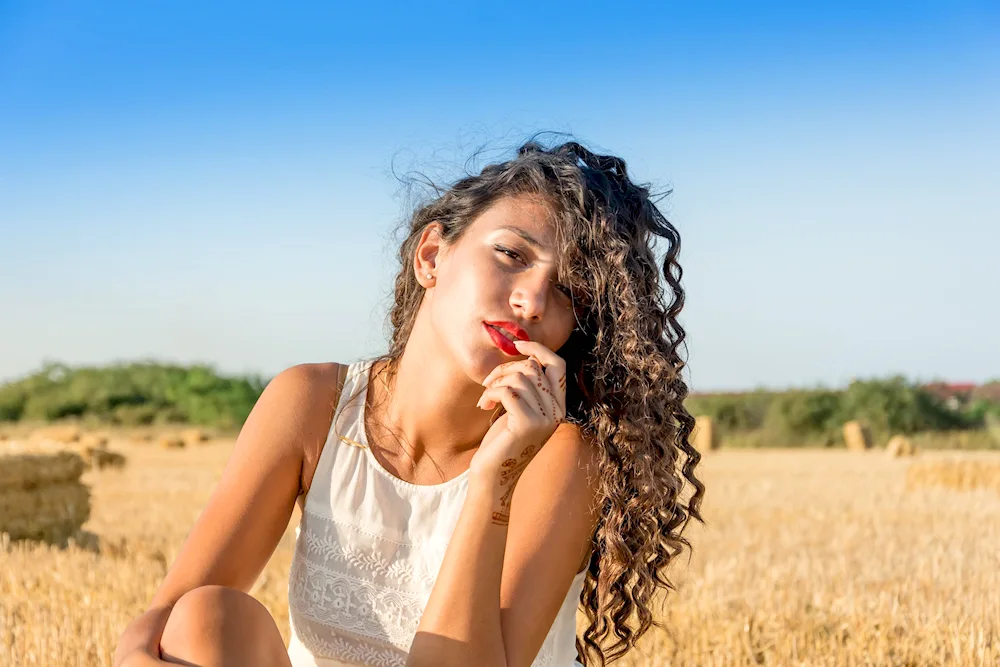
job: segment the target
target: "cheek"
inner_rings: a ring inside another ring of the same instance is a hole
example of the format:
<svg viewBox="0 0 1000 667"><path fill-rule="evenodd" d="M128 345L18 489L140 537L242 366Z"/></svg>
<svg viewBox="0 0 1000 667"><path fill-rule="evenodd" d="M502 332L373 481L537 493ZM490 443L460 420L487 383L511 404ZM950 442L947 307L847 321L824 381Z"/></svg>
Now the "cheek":
<svg viewBox="0 0 1000 667"><path fill-rule="evenodd" d="M463 262L461 271L455 278L449 292L450 296L463 302L467 308L486 308L489 313L497 308L497 298L502 305L506 300L505 294L507 277L496 265L483 258L477 257L470 257Z"/></svg>
<svg viewBox="0 0 1000 667"><path fill-rule="evenodd" d="M478 258L456 258L461 269L450 274L447 283L439 286L436 291L433 308L435 320L440 328L449 328L452 334L471 328L477 330L481 319L497 315L502 302L496 303L496 294L504 288L500 277Z"/></svg>

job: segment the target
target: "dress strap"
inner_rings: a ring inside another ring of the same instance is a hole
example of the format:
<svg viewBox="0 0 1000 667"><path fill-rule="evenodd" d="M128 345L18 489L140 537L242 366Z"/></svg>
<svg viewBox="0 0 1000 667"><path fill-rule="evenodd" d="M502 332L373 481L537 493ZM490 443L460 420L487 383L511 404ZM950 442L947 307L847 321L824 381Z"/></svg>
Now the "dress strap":
<svg viewBox="0 0 1000 667"><path fill-rule="evenodd" d="M364 370L365 366L364 361L358 361L341 367L340 376L339 380L342 394L347 387L346 383L348 376L353 375L350 388L352 391L358 381L357 379ZM365 449L365 445L347 437L337 434L340 440L348 445Z"/></svg>
<svg viewBox="0 0 1000 667"><path fill-rule="evenodd" d="M368 383L368 370L373 361L365 359L353 362L341 368L341 393L335 418L331 429L339 441L349 446L361 449L368 449L367 445L358 441L358 435L364 429L362 422L365 412L363 402L367 400L367 392L361 383ZM361 400L360 406L354 403Z"/></svg>

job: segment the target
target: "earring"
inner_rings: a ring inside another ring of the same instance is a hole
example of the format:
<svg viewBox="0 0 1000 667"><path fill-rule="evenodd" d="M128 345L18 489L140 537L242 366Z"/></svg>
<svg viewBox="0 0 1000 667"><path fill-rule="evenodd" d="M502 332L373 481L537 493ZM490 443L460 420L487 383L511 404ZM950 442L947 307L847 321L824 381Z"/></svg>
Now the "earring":
<svg viewBox="0 0 1000 667"><path fill-rule="evenodd" d="M433 275L429 273L425 275L427 279L432 279L433 277Z"/></svg>

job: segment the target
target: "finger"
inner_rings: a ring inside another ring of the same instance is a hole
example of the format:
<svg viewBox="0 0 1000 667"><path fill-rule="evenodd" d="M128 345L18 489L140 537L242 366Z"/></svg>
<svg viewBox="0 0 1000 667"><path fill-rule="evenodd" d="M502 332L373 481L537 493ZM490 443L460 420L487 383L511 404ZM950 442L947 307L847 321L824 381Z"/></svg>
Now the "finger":
<svg viewBox="0 0 1000 667"><path fill-rule="evenodd" d="M489 386L491 382L497 378L501 374L512 365L520 362L506 362L499 365L492 369L488 375L479 383L484 386Z"/></svg>
<svg viewBox="0 0 1000 667"><path fill-rule="evenodd" d="M526 372L530 369L535 369L540 373L544 372L542 365L536 358L530 358L529 359L506 362L495 367L481 383L484 386L489 386L493 381L510 373L520 371Z"/></svg>
<svg viewBox="0 0 1000 667"><path fill-rule="evenodd" d="M542 401L529 387L525 389L503 385L498 385L489 390L488 398L484 400L483 410L488 410L496 403L501 403L507 415L507 428L511 431L516 433L523 430L539 428L554 421L550 412L547 416Z"/></svg>
<svg viewBox="0 0 1000 667"><path fill-rule="evenodd" d="M533 379L517 372L494 380L481 397L477 406L483 409L492 409L498 400L496 390L503 387L509 387L514 390L527 400L529 406L534 405L538 414L543 414L545 402L543 393L537 391Z"/></svg>
<svg viewBox="0 0 1000 667"><path fill-rule="evenodd" d="M538 394L539 413L546 417L558 420L560 409L560 402L548 379L545 375L540 364L536 359L533 358L510 363L506 368L497 371L488 382L488 386L494 385L508 377L521 376L530 384L534 392Z"/></svg>
<svg viewBox="0 0 1000 667"><path fill-rule="evenodd" d="M533 356L547 369L561 369L565 374L566 362L554 352L544 345L536 341L529 341L515 340L513 343L520 353Z"/></svg>
<svg viewBox="0 0 1000 667"><path fill-rule="evenodd" d="M529 413L528 404L520 390L507 386L501 385L487 390L484 394L479 405L484 410L492 410L495 403L501 403L505 410L507 418L507 427L513 432L523 428L525 416Z"/></svg>
<svg viewBox="0 0 1000 667"><path fill-rule="evenodd" d="M555 404L552 408L559 413L564 420L566 413L566 377L567 373L565 360L547 347L536 341L525 341L515 340L514 344L520 353L534 356L544 367L544 375L548 379L550 387L554 389L552 393Z"/></svg>

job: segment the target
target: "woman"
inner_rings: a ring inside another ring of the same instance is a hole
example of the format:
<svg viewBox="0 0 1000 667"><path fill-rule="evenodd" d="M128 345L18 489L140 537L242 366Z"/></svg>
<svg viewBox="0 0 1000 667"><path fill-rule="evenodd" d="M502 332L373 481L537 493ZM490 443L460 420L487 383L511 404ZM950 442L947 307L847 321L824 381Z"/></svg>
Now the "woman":
<svg viewBox="0 0 1000 667"><path fill-rule="evenodd" d="M529 140L511 159L463 179L414 213L399 254L390 350L379 358L348 364L305 364L286 369L269 383L245 424L221 479L146 613L130 624L119 641L115 665L278 665L298 667L468 665L507 667L597 665L625 654L654 622L648 605L657 587L670 588L664 569L688 542L681 535L690 517L698 518L704 488L693 472L700 458L688 441L694 422L682 403L687 394L678 349L686 334L675 319L683 304L678 233L656 208L646 188L631 182L622 159L592 153L574 141L548 148ZM272 616L247 594L279 541L296 501L303 509L289 581L290 645L286 650ZM662 271L673 297L666 305L651 242L654 235L668 240ZM578 639L574 619L581 603L590 624ZM681 498L686 482L694 488L688 499Z"/></svg>

